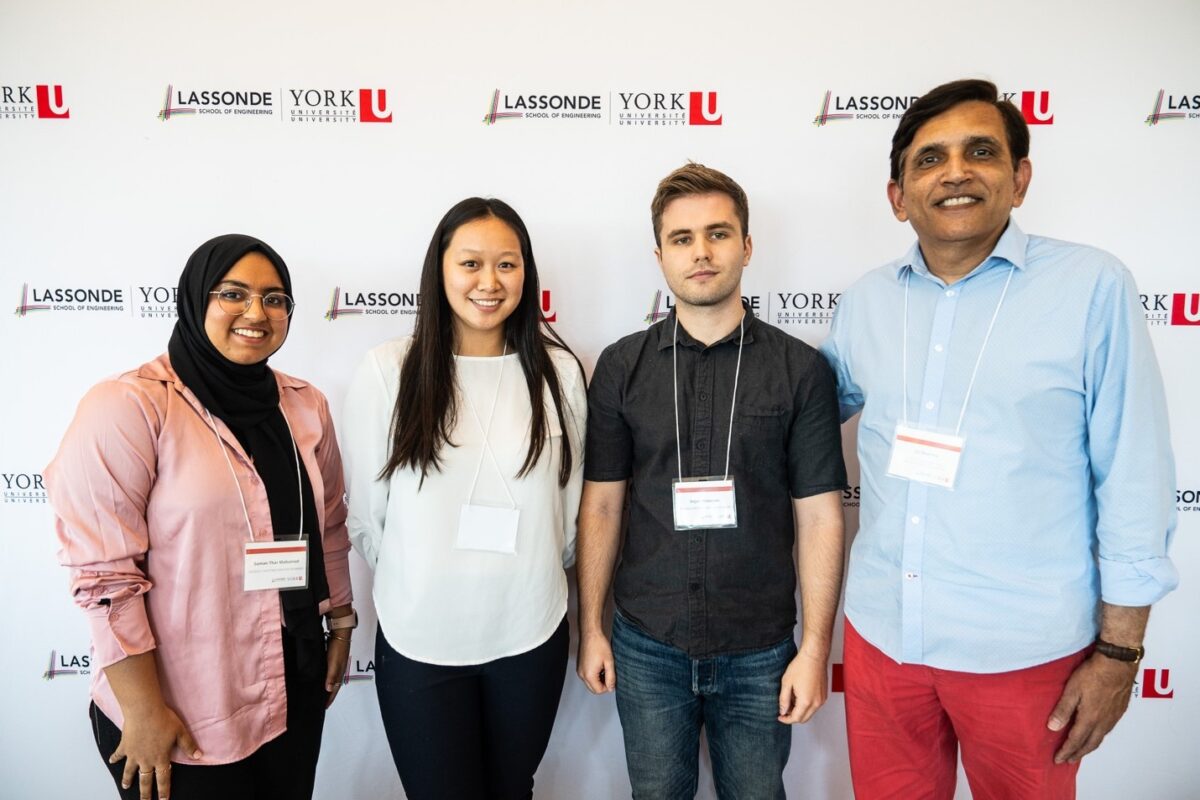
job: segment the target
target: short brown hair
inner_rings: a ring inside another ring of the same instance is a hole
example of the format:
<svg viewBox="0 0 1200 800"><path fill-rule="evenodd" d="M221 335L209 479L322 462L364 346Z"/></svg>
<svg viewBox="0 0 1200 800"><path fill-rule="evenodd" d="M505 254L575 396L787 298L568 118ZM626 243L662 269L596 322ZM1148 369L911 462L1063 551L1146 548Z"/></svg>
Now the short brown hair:
<svg viewBox="0 0 1200 800"><path fill-rule="evenodd" d="M996 108L1002 117L1014 169L1029 155L1030 133L1026 122L1020 110L1010 102L1000 97L997 87L989 81L973 79L964 79L940 85L931 90L914 102L903 115L893 138L890 156L891 166L890 178L899 183L903 174L903 160L920 127L933 118L960 104L968 102L985 102Z"/></svg>
<svg viewBox="0 0 1200 800"><path fill-rule="evenodd" d="M733 179L719 171L695 162L690 161L669 174L659 183L651 204L652 222L656 244L661 245L661 228L664 209L670 202L680 197L715 193L726 194L732 201L740 223L742 237L748 236L749 209L746 193Z"/></svg>

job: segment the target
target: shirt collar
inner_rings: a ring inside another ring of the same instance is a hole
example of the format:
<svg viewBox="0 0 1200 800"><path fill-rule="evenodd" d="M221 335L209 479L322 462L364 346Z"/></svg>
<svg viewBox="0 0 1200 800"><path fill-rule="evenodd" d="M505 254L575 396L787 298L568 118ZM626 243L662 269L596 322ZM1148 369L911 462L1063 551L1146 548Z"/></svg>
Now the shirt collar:
<svg viewBox="0 0 1200 800"><path fill-rule="evenodd" d="M707 347L714 347L731 341L736 342L741 334L740 326L735 328L723 338L707 346L695 339L680 325L678 330L679 344L701 350ZM656 325L657 331L657 349L661 351L672 346L676 315L677 311L673 308L669 315ZM754 337L753 333L758 321L747 302L743 299L742 304L745 315L745 325L744 344L753 343Z"/></svg>
<svg viewBox="0 0 1200 800"><path fill-rule="evenodd" d="M1026 253L1029 237L1020 229L1015 220L1010 217L1008 224L989 256L977 267L965 277L970 277L987 269L1004 264L1009 264L1023 270L1026 265ZM914 243L903 257L891 264L897 279L904 278L906 268L924 277L930 277L930 273L925 261L918 241Z"/></svg>

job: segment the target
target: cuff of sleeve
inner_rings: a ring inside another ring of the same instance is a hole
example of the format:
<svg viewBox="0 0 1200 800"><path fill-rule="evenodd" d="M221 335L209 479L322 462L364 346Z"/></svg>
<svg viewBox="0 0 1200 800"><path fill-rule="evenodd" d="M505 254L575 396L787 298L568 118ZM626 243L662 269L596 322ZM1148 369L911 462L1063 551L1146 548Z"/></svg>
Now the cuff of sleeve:
<svg viewBox="0 0 1200 800"><path fill-rule="evenodd" d="M1164 556L1133 561L1117 561L1102 557L1098 559L1100 572L1102 601L1111 605L1138 607L1152 605L1178 586L1179 579L1177 571L1169 557Z"/></svg>
<svg viewBox="0 0 1200 800"><path fill-rule="evenodd" d="M129 656L140 654L155 649L156 643L150 628L143 598L139 595L118 605L98 607L89 614L93 651L93 669L103 669Z"/></svg>

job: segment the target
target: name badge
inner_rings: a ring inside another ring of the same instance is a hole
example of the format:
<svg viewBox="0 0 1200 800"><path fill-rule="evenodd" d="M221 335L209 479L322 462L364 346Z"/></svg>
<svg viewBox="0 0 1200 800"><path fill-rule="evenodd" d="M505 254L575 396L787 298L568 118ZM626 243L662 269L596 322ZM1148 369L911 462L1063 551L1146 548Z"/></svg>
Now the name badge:
<svg viewBox="0 0 1200 800"><path fill-rule="evenodd" d="M887 474L892 476L952 490L966 439L956 435L932 432L898 424L895 431Z"/></svg>
<svg viewBox="0 0 1200 800"><path fill-rule="evenodd" d="M737 521L734 480L713 477L672 481L674 527L678 530L737 527Z"/></svg>
<svg viewBox="0 0 1200 800"><path fill-rule="evenodd" d="M308 540L285 540L280 541L246 542L244 552L244 591L300 589L308 587Z"/></svg>
<svg viewBox="0 0 1200 800"><path fill-rule="evenodd" d="M466 504L461 509L455 548L461 550L476 550L515 555L519 514L519 509Z"/></svg>

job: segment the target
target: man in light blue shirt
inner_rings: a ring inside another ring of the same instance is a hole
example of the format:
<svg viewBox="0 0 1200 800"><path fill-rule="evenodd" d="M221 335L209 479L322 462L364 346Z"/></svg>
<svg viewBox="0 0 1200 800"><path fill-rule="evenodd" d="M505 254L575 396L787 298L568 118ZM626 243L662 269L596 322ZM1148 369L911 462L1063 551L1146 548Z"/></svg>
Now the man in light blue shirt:
<svg viewBox="0 0 1200 800"><path fill-rule="evenodd" d="M846 594L846 702L855 797L952 798L958 746L975 798L1072 798L1079 759L1098 746L1128 705L1150 606L1176 586L1178 576L1166 553L1174 528L1174 475L1162 382L1131 274L1115 257L1093 248L1027 235L1009 217L1030 186L1029 133L1021 114L986 81L959 81L931 90L908 109L893 140L889 196L896 219L910 222L919 240L902 258L866 275L842 295L824 351L837 373L843 420L860 412L861 524L852 549Z"/></svg>

